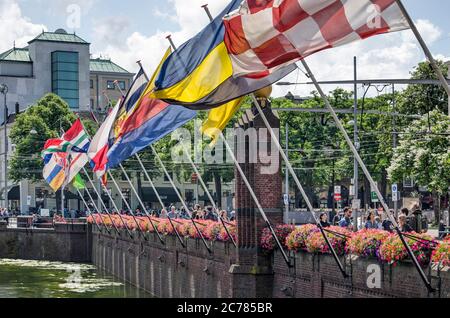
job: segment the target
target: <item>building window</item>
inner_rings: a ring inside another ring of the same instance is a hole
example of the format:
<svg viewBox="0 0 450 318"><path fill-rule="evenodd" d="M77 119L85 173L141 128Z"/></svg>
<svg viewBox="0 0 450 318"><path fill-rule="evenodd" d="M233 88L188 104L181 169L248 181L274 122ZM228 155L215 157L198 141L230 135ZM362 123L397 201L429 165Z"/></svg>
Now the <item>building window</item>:
<svg viewBox="0 0 450 318"><path fill-rule="evenodd" d="M90 99L90 108L93 109L94 109L95 105L94 104L94 99Z"/></svg>
<svg viewBox="0 0 450 318"><path fill-rule="evenodd" d="M91 78L90 83L90 89L94 89L94 82Z"/></svg>
<svg viewBox="0 0 450 318"><path fill-rule="evenodd" d="M77 52L70 52L56 51L52 53L52 92L59 96L67 102L72 109L79 109L79 58Z"/></svg>
<svg viewBox="0 0 450 318"><path fill-rule="evenodd" d="M114 81L112 81L108 80L107 83L107 89L110 90L115 90L115 85Z"/></svg>
<svg viewBox="0 0 450 318"><path fill-rule="evenodd" d="M118 85L121 90L124 91L126 90L126 85L125 81L118 81Z"/></svg>

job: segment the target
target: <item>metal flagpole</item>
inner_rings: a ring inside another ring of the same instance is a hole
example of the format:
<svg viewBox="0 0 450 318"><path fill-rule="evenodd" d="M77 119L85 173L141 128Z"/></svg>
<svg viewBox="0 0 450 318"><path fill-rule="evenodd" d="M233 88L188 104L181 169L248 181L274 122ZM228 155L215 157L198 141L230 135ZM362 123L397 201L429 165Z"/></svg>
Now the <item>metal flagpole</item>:
<svg viewBox="0 0 450 318"><path fill-rule="evenodd" d="M131 239L133 236L127 224L124 220L122 216L119 211L119 210L114 200L109 192L109 191L106 186L102 183L101 183L103 188L107 194L117 213L117 214L122 222L127 232Z"/></svg>
<svg viewBox="0 0 450 318"><path fill-rule="evenodd" d="M165 243L161 236L161 235L158 231L157 227L156 226L153 222L149 213L144 204L128 175L122 164L120 164L120 167L126 178L129 184L137 198L142 208L150 222L156 233L160 241L164 246L165 244Z"/></svg>
<svg viewBox="0 0 450 318"><path fill-rule="evenodd" d="M197 232L202 240L203 243L207 249L209 253L213 253L211 249L208 245L203 235L198 228L196 222L192 219L192 215L183 198L176 187L172 179L160 157L153 145L151 145L151 148L159 163L163 169L173 188L180 200L191 220ZM143 72L144 70L144 75L148 81L149 79L144 69L142 68ZM173 44L169 35L168 39L170 40L171 44ZM142 66L138 60L138 64L142 67Z"/></svg>
<svg viewBox="0 0 450 318"><path fill-rule="evenodd" d="M288 266L289 267L293 267L277 236L273 228L262 207L247 178L239 164L235 156L233 151L221 131L221 137L233 161L242 178L248 189L254 201L257 206L259 211L267 225L273 237L285 260ZM207 4L202 6L209 18L212 23L213 19ZM172 45L174 44L169 37Z"/></svg>
<svg viewBox="0 0 450 318"><path fill-rule="evenodd" d="M256 195L254 191L240 165L236 158L232 149L227 141L224 136L222 132L221 132L220 136L224 143L228 152L236 167L241 176L257 207L260 213L267 225L270 231L288 266L289 267L293 267L276 234L273 228Z"/></svg>
<svg viewBox="0 0 450 318"><path fill-rule="evenodd" d="M139 163L144 173L144 174L149 182L163 210L165 207L160 195L159 194L154 184L152 179L150 177L140 157L138 154L134 154ZM185 244L171 218L168 218L169 221L178 239L183 247L185 247Z"/></svg>
<svg viewBox="0 0 450 318"><path fill-rule="evenodd" d="M306 203L309 209L329 248L341 272L345 278L348 276L342 263L332 245L322 225L316 215L313 207L301 183L290 162L282 148L280 143L272 128L259 103L254 94L251 94L250 96L266 126L271 136L273 143L274 143L286 164L287 169L292 176Z"/></svg>
<svg viewBox="0 0 450 318"><path fill-rule="evenodd" d="M162 167L165 174L171 184L179 199L191 220L193 225L200 237L203 243L207 249L209 253L213 253L211 249L208 245L203 235L199 229L191 214L189 209L187 206L185 201L176 187L173 180L165 166L156 150L152 144L151 146L150 146L161 167Z"/></svg>
<svg viewBox="0 0 450 318"><path fill-rule="evenodd" d="M426 56L434 70L438 78L441 82L447 94L450 99L450 87L445 77L437 64L437 63L427 45L423 39L413 20L407 11L401 0L396 0L396 2L407 21L416 38L421 46ZM448 114L450 117L450 105L449 103Z"/></svg>
<svg viewBox="0 0 450 318"><path fill-rule="evenodd" d="M201 175L197 167L193 161L187 149L184 149L187 157L192 167L197 175L200 182L208 197L210 201L213 206L213 209L217 215L224 228L231 240L234 246L237 247L237 245L234 239L231 235L225 223L225 222L221 216L217 206L210 192ZM222 194L218 194L218 196L220 195Z"/></svg>
<svg viewBox="0 0 450 318"><path fill-rule="evenodd" d="M411 248L407 243L399 227L397 222L390 212L389 208L384 199L379 189L358 152L355 146L351 140L348 134L330 103L328 99L308 65L304 58L301 61L303 66L313 82L319 94L323 100L326 106L344 137L353 154L357 160L364 173L375 192L391 222L394 226L401 240L418 271L429 292L433 292L435 291L421 267L414 254Z"/></svg>
<svg viewBox="0 0 450 318"><path fill-rule="evenodd" d="M91 210L86 202L79 189L77 189L78 194L83 202L89 213L89 215L93 217L94 222L96 225L99 231L101 232L101 229L96 220Z"/></svg>
<svg viewBox="0 0 450 318"><path fill-rule="evenodd" d="M122 192L120 187L113 176L111 172L108 169L108 174L110 178L111 178L123 201L127 207L130 212L131 215L137 226L139 232L142 237L146 240L147 240L147 238L144 234L141 228L140 224L137 220L135 215L134 214L130 205L127 201ZM120 215L120 211L117 211L119 215Z"/></svg>
<svg viewBox="0 0 450 318"><path fill-rule="evenodd" d="M100 208L96 205L95 201L90 193L88 188L86 186L86 189L85 189L88 194L89 197L95 209L99 215L102 222L106 229L109 234L111 234L110 230L109 229L104 222Z"/></svg>
<svg viewBox="0 0 450 318"><path fill-rule="evenodd" d="M121 235L121 234L114 222L110 213L109 212L107 207L106 206L106 205L101 197L101 196L94 184L87 171L83 166L83 170L89 181L89 182L93 188L97 195L105 210L105 212L108 216L111 221L112 225L115 229L117 233L117 234Z"/></svg>
<svg viewBox="0 0 450 318"><path fill-rule="evenodd" d="M147 210L135 188L122 164L120 166L129 184L139 201L154 230L162 244L164 245L165 243ZM135 221L139 228L140 230L140 225L139 225L131 208L128 203L125 199L118 186L117 183L111 173L109 174L121 194L123 200L127 206ZM114 83L115 85L119 90L122 96L126 96L125 95L123 91L119 86L116 80ZM105 95L109 102L110 102L110 100L107 94L105 92ZM141 64L138 61L138 65L143 69ZM174 230L177 231L175 228L174 226ZM143 237L147 240L145 236ZM172 227L173 225L171 221Z"/></svg>

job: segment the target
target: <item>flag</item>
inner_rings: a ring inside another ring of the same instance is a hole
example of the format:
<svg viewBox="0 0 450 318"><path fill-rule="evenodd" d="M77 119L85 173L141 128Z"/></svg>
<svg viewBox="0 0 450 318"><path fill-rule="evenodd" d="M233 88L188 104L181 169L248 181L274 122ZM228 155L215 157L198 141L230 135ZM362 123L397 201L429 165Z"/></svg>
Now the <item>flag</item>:
<svg viewBox="0 0 450 318"><path fill-rule="evenodd" d="M70 129L66 132L64 134L62 138L65 142L69 143L70 147L70 151L75 152L83 153L87 153L90 143L89 137L84 128L82 123L80 119L77 119Z"/></svg>
<svg viewBox="0 0 450 318"><path fill-rule="evenodd" d="M210 145L212 148L216 143L218 138L222 132L239 109L241 105L243 99L241 98L228 103L220 107L213 109L209 112L208 118L203 125L200 131L207 136L212 139L212 143Z"/></svg>
<svg viewBox="0 0 450 318"><path fill-rule="evenodd" d="M110 113L92 140L90 146L88 150L88 156L91 161L91 163L93 170L99 178L106 172L107 155L109 148L109 144L110 134L120 109L121 105L121 100L119 100L117 104Z"/></svg>
<svg viewBox="0 0 450 318"><path fill-rule="evenodd" d="M45 143L44 148L41 154L45 162L48 162L53 155L53 154L58 153L65 153L67 152L69 147L70 147L70 143L64 140L59 138L54 138L56 139L50 139Z"/></svg>
<svg viewBox="0 0 450 318"><path fill-rule="evenodd" d="M395 0L289 0L265 1L245 0L240 8L223 19L226 28L225 43L231 57L234 77L262 75L269 73L279 68L293 63L319 51L339 46L380 34L408 29L409 25L402 13Z"/></svg>
<svg viewBox="0 0 450 318"><path fill-rule="evenodd" d="M50 159L46 162L44 167L43 174L44 179L55 192L61 188L65 181L65 154L56 153L53 155L51 155Z"/></svg>
<svg viewBox="0 0 450 318"><path fill-rule="evenodd" d="M49 184L51 188L55 191L59 190L63 185L67 185L71 183L88 161L88 158L86 154L80 154L54 153L51 157L44 165L43 176L45 181ZM70 155L70 168L68 165L68 158Z"/></svg>
<svg viewBox="0 0 450 318"><path fill-rule="evenodd" d="M73 186L78 190L84 190L86 187L85 183L83 179L80 174L77 174L75 178L74 177Z"/></svg>
<svg viewBox="0 0 450 318"><path fill-rule="evenodd" d="M170 104L181 105L196 110L205 110L215 108L272 84L281 79L297 68L295 65L290 65L262 78L234 78L231 58L224 43L225 29L222 19L239 7L241 0L232 0L222 13L196 36L178 48L163 64L155 82L155 87L152 97L160 99Z"/></svg>
<svg viewBox="0 0 450 318"><path fill-rule="evenodd" d="M190 110L180 106L172 105L157 99L152 98L151 95L154 89L156 76L159 72L163 63L172 51L169 49L166 53L157 69L138 98L134 97L130 99L137 102L133 105L128 105L126 108L128 111L116 125L115 130L115 139L108 153L107 163L107 167L111 169L116 167L121 163L145 148L161 139L191 120L197 115L196 111Z"/></svg>

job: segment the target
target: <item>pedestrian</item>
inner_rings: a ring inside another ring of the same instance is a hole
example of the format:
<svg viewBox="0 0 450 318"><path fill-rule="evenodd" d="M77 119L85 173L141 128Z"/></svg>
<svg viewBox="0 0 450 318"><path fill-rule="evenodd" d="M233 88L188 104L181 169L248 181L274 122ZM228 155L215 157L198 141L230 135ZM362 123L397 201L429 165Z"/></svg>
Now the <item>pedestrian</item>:
<svg viewBox="0 0 450 318"><path fill-rule="evenodd" d="M379 229L379 225L377 221L376 220L375 212L374 211L370 211L365 224L365 229Z"/></svg>
<svg viewBox="0 0 450 318"><path fill-rule="evenodd" d="M343 213L338 212L334 217L332 222L334 226L339 226L339 222L341 221L344 216Z"/></svg>
<svg viewBox="0 0 450 318"><path fill-rule="evenodd" d="M168 218L168 214L166 209L164 207L161 211L159 218L163 219L167 219Z"/></svg>
<svg viewBox="0 0 450 318"><path fill-rule="evenodd" d="M322 213L320 216L320 223L323 228L327 228L331 226L329 222L328 221L328 217L327 213Z"/></svg>
<svg viewBox="0 0 450 318"><path fill-rule="evenodd" d="M208 207L206 211L207 211L205 216L204 219L207 220L213 221L217 221L218 219L214 213L213 211L213 207L209 206L211 207Z"/></svg>
<svg viewBox="0 0 450 318"><path fill-rule="evenodd" d="M348 207L347 206L344 210L344 214L343 218L339 221L339 227L346 228L350 230L354 229L353 228L352 217L352 210Z"/></svg>
<svg viewBox="0 0 450 318"><path fill-rule="evenodd" d="M222 210L221 212L220 210L220 216L223 221L227 222L229 221L227 212L226 210Z"/></svg>
<svg viewBox="0 0 450 318"><path fill-rule="evenodd" d="M231 210L230 217L230 222L232 222L236 220L236 212L234 209L232 212Z"/></svg>
<svg viewBox="0 0 450 318"><path fill-rule="evenodd" d="M400 214L398 218L399 228L400 226L400 231L403 233L408 233L413 232L413 230L411 226L407 223L407 216L404 214Z"/></svg>
<svg viewBox="0 0 450 318"><path fill-rule="evenodd" d="M168 218L172 219L176 219L178 218L178 214L176 210L176 208L177 207L173 206L172 205L171 210L168 215Z"/></svg>
<svg viewBox="0 0 450 318"><path fill-rule="evenodd" d="M408 224L410 225L414 232L419 233L426 233L428 230L428 221L426 217L427 216L423 216L423 212L420 209L418 205L417 205L415 206L414 206L412 215L410 216Z"/></svg>

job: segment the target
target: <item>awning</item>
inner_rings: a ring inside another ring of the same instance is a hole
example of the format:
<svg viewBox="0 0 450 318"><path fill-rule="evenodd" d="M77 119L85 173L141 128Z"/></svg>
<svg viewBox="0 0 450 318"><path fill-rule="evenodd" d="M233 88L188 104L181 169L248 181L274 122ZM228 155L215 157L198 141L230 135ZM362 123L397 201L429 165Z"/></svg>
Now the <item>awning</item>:
<svg viewBox="0 0 450 318"><path fill-rule="evenodd" d="M174 189L172 188L157 188L158 193L164 203L172 203L179 202L179 199ZM158 199L152 188L148 188L144 187L142 191L144 202L158 202Z"/></svg>
<svg viewBox="0 0 450 318"><path fill-rule="evenodd" d="M8 200L13 201L19 201L20 199L20 185L19 187L18 185L11 188L8 193Z"/></svg>

